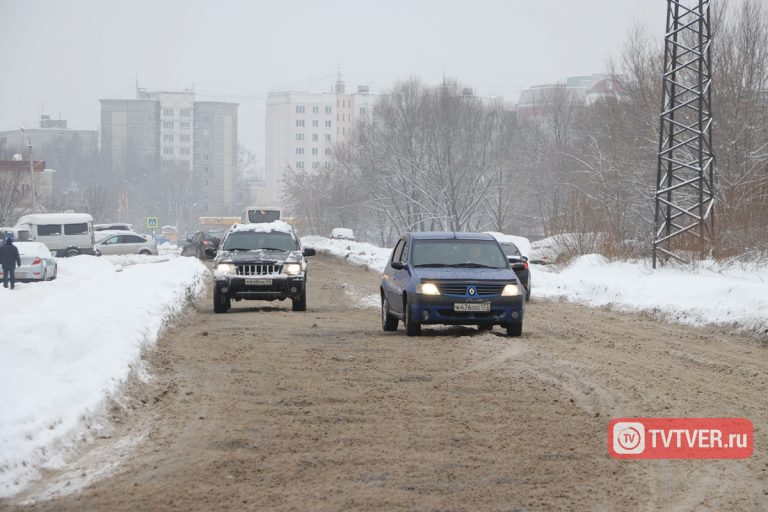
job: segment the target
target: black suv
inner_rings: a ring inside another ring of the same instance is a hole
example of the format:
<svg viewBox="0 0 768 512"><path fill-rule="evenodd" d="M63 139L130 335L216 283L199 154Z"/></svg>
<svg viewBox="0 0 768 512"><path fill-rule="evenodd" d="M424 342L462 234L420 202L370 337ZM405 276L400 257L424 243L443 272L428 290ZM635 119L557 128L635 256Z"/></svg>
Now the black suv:
<svg viewBox="0 0 768 512"><path fill-rule="evenodd" d="M236 224L227 232L214 259L214 313L226 313L231 308L231 299L240 300L265 300L269 301L291 299L293 311L306 311L307 257L315 255L315 250L311 248L302 248L294 229L289 225L279 220L271 223L261 224Z"/></svg>

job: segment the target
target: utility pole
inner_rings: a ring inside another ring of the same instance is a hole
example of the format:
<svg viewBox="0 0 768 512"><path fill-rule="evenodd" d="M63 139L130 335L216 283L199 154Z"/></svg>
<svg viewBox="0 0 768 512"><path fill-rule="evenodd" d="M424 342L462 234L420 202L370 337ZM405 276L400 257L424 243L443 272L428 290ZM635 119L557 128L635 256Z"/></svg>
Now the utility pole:
<svg viewBox="0 0 768 512"><path fill-rule="evenodd" d="M671 258L686 263L690 263L684 252L699 251L699 258L712 248L714 232L714 155L712 141L711 85L712 81L711 50L710 0L667 0L667 23L666 27L658 160L655 202L655 229L653 247L653 268Z"/></svg>
<svg viewBox="0 0 768 512"><path fill-rule="evenodd" d="M29 136L28 141L28 145L30 168L30 183L32 198L32 213L36 213L36 192L34 176L34 164L32 151L31 136Z"/></svg>

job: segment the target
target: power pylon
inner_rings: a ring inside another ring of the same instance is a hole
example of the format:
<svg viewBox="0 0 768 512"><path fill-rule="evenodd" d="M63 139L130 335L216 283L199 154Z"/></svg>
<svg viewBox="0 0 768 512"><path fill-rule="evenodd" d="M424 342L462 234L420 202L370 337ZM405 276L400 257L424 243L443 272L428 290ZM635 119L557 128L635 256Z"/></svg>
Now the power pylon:
<svg viewBox="0 0 768 512"><path fill-rule="evenodd" d="M712 145L710 0L668 0L663 78L656 194L655 192L655 235L653 245L653 267L672 258L684 262L690 262L683 254L694 249L701 255L711 248L714 231L714 155Z"/></svg>

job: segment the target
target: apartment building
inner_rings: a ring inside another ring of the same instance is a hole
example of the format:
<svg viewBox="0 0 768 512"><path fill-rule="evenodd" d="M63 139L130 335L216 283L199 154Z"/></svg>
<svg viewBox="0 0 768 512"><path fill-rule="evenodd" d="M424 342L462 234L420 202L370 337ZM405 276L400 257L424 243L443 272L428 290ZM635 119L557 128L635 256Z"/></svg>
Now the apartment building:
<svg viewBox="0 0 768 512"><path fill-rule="evenodd" d="M284 91L268 93L266 110L265 186L257 195L259 203L271 206L281 206L283 202L283 176L287 169L309 172L317 171L332 166L334 147L339 143L347 141L353 134L354 128L361 115L366 116L370 115L375 96L370 93L367 86L359 86L355 93L346 93L344 81L338 80L331 92Z"/></svg>

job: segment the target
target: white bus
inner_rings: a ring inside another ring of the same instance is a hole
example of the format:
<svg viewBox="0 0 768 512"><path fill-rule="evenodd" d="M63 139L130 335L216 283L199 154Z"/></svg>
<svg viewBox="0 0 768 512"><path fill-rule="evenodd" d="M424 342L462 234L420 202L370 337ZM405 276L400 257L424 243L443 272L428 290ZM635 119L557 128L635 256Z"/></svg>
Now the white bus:
<svg viewBox="0 0 768 512"><path fill-rule="evenodd" d="M31 214L23 216L16 222L16 227L27 229L30 233L31 240L43 243L52 252L59 256L74 256L80 254L95 254L94 247L93 217L89 214L81 213L47 213L45 214Z"/></svg>
<svg viewBox="0 0 768 512"><path fill-rule="evenodd" d="M268 223L282 219L282 212L281 208L249 206L244 209L242 216L242 223L246 224L253 223Z"/></svg>

